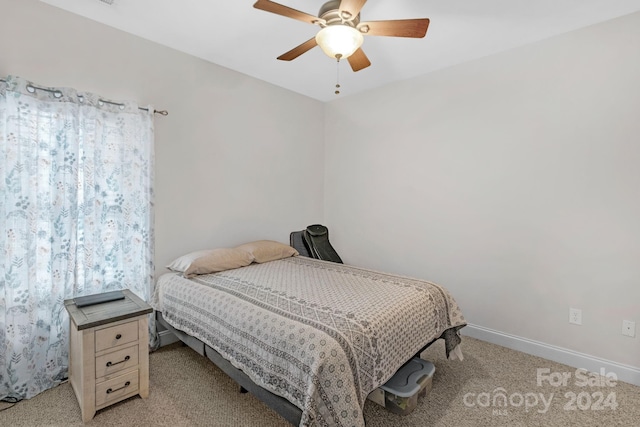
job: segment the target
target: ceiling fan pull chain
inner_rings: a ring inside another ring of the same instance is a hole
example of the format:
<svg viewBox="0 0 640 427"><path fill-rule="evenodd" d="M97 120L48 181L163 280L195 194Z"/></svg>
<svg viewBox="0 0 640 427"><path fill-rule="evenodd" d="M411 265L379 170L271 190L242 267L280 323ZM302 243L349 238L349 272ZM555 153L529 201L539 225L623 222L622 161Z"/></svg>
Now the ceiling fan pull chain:
<svg viewBox="0 0 640 427"><path fill-rule="evenodd" d="M340 86L339 81L339 73L340 59L341 55L337 53L336 58L337 59L336 66L336 72L337 76L336 79L336 83L335 88L336 86L335 94L338 95L340 94L340 89L339 91Z"/></svg>

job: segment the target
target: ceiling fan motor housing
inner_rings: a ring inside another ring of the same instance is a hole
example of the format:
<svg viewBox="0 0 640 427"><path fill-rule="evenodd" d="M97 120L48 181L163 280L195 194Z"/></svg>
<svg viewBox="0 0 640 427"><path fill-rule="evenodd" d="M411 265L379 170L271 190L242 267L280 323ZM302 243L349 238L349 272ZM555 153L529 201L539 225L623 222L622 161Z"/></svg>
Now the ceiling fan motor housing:
<svg viewBox="0 0 640 427"><path fill-rule="evenodd" d="M354 17L350 16L348 12L344 12L342 16L341 15L339 9L342 0L331 0L322 5L317 15L326 22L326 25L332 25L339 24L351 26L356 28L360 21L360 14Z"/></svg>

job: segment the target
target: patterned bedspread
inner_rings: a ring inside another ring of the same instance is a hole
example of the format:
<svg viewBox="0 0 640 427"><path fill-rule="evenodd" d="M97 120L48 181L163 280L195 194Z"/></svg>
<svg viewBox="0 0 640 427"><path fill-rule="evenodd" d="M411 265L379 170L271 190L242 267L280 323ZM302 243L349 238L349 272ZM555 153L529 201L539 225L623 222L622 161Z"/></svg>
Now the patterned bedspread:
<svg viewBox="0 0 640 427"><path fill-rule="evenodd" d="M162 313L168 323L206 343L264 388L287 399L302 410L301 426L365 426L362 410L368 394L391 377L395 371L427 344L440 337L445 338L447 354L460 343L458 329L466 324L457 303L443 287L432 283L304 257L294 257L188 279L174 273L165 274L158 280L152 302L153 307Z"/></svg>

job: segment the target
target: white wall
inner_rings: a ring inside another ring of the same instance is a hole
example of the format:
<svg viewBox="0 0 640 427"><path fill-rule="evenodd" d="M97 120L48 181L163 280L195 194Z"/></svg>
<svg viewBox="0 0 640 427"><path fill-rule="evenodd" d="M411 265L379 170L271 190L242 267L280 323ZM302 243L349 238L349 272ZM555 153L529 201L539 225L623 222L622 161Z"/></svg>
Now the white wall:
<svg viewBox="0 0 640 427"><path fill-rule="evenodd" d="M159 273L173 257L196 249L234 245L263 237L288 243L289 232L323 220L322 175L324 109L322 103L55 8L35 0L0 0L2 23L0 27L0 76L17 75L46 86L69 86L80 90L94 92L111 99L126 99L168 110L169 117L156 116L156 263Z"/></svg>
<svg viewBox="0 0 640 427"><path fill-rule="evenodd" d="M640 14L635 14L534 44L336 101L326 105L325 222L332 232L332 242L346 262L419 277L441 283L452 291L470 323L623 364L640 367L640 340L621 336L622 319L640 320ZM583 309L583 326L568 325L569 306Z"/></svg>

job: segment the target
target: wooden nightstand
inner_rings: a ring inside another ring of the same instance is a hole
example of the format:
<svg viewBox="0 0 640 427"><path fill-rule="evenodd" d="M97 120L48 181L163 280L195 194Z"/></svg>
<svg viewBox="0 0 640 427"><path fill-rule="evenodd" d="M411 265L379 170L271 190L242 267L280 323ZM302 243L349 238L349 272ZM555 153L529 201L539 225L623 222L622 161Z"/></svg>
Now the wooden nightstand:
<svg viewBox="0 0 640 427"><path fill-rule="evenodd" d="M148 323L147 314L153 311L151 307L133 293L127 289L122 291L125 299L81 307L76 306L74 299L64 300L65 307L69 313L70 321L70 346L69 379L81 408L83 422L90 421L98 410L137 394L144 398L148 397L149 389Z"/></svg>

